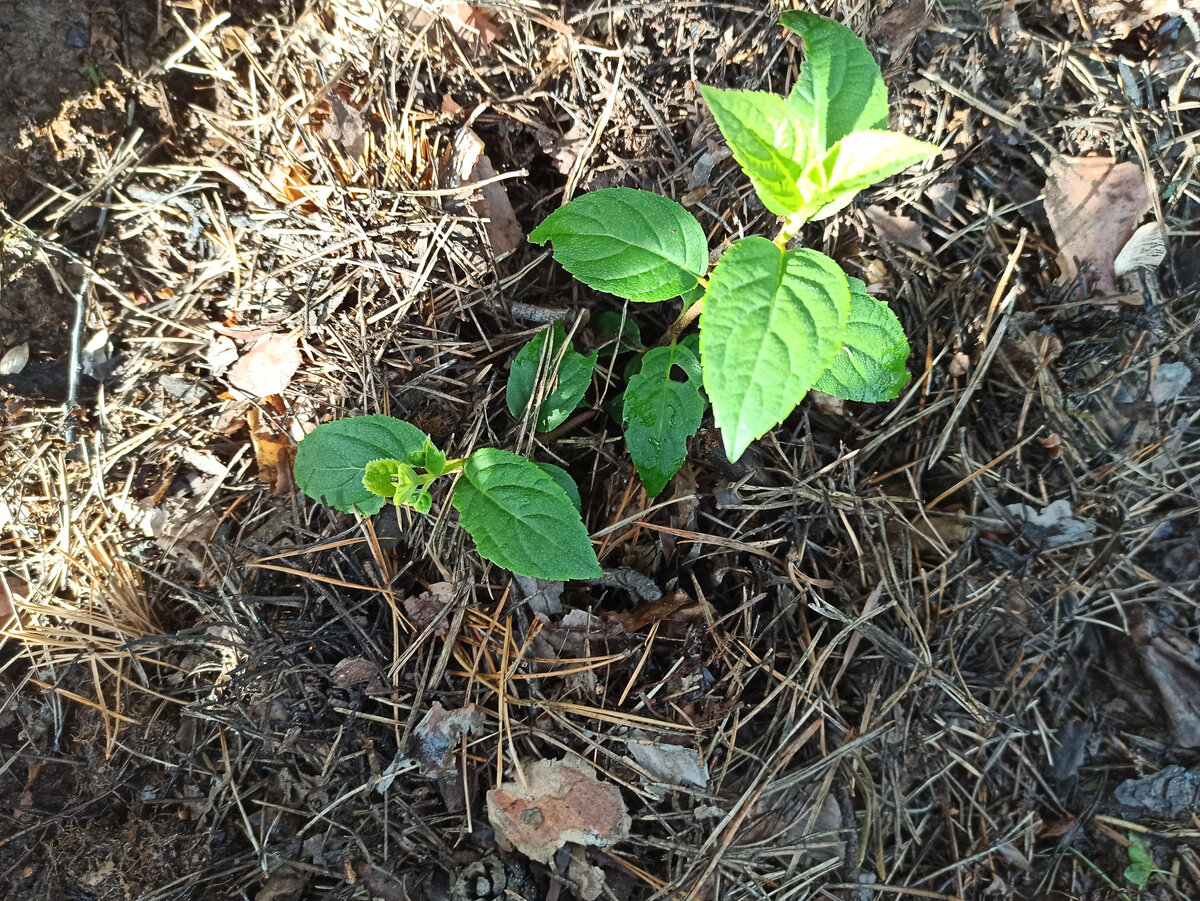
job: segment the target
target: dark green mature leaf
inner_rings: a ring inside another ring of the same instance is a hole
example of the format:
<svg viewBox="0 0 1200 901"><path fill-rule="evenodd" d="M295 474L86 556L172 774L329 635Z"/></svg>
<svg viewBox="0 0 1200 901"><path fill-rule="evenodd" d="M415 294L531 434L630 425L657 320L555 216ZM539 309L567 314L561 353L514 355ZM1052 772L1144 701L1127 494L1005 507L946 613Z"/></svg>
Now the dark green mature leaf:
<svg viewBox="0 0 1200 901"><path fill-rule="evenodd" d="M808 123L786 99L774 94L754 91L724 90L702 85L700 90L735 158L753 184L760 199L767 208L778 215L788 215L801 209L806 201L797 184L808 161Z"/></svg>
<svg viewBox="0 0 1200 901"><path fill-rule="evenodd" d="M783 420L793 410L841 348L851 305L846 277L834 261L814 250L784 250L765 238L755 236L741 240L728 250L712 272L700 322L700 343L704 382L730 461L738 459L749 443Z"/></svg>
<svg viewBox="0 0 1200 901"><path fill-rule="evenodd" d="M867 129L886 129L888 122L887 92L877 63L864 43L852 30L837 22L810 12L788 11L781 16L781 24L801 36L805 48L805 59L789 99L791 105L807 124L809 153L816 157L848 134Z"/></svg>
<svg viewBox="0 0 1200 901"><path fill-rule="evenodd" d="M597 349L600 354L606 357L630 351L640 350L644 348L640 328L636 321L617 312L605 311L596 314L591 318L590 327L600 345Z"/></svg>
<svg viewBox="0 0 1200 901"><path fill-rule="evenodd" d="M555 428L567 419L579 404L587 391L598 355L594 352L586 358L568 345L564 327L560 321L555 321L551 326L534 337L520 350L514 360L506 388L506 402L511 414L518 419L523 416L539 383L539 376L553 387L541 401L537 411L536 430L542 432ZM547 351L547 335L551 336L550 346ZM562 360L555 368L561 354Z"/></svg>
<svg viewBox="0 0 1200 901"><path fill-rule="evenodd" d="M699 361L689 349L680 345L650 349L643 358L640 372L630 379L624 396L623 417L626 437L632 459L650 498L656 497L686 460L687 441L699 428L705 405L700 389L702 379ZM677 365L687 377L683 382L672 379L672 371Z"/></svg>
<svg viewBox="0 0 1200 901"><path fill-rule="evenodd" d="M868 295L863 281L849 276L850 313L842 349L813 386L816 390L849 400L865 402L879 402L894 399L911 378L904 365L909 354L909 345L900 322L887 304Z"/></svg>
<svg viewBox="0 0 1200 901"><path fill-rule="evenodd" d="M658 194L626 188L609 188L582 195L549 215L528 237L531 242L540 245L553 240L553 256L574 277L591 287L632 301L652 302L670 299L692 289L708 269L707 239L698 221L679 204Z"/></svg>
<svg viewBox="0 0 1200 901"><path fill-rule="evenodd" d="M406 460L410 454L421 451L427 439L425 434L407 422L382 415L368 415L347 418L319 426L299 441L294 468L296 483L306 495L344 512L355 510L368 514L378 513L386 500L368 489L362 484L367 463L380 459Z"/></svg>
<svg viewBox="0 0 1200 901"><path fill-rule="evenodd" d="M601 570L585 527L567 492L537 465L524 458L503 450L486 448L474 452L465 462L462 476L456 484L452 502L460 517L460 523L474 540L481 556L519 575L551 580L600 578Z"/></svg>
<svg viewBox="0 0 1200 901"><path fill-rule="evenodd" d="M554 480L566 493L577 511L581 511L582 499L577 485L568 472L555 464L542 462L535 465Z"/></svg>

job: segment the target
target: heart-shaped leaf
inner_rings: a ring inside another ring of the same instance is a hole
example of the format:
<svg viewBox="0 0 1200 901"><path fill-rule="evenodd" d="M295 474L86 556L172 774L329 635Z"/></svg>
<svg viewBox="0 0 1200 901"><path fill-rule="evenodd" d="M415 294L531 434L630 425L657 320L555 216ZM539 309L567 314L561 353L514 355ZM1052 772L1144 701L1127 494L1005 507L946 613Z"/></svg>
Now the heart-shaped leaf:
<svg viewBox="0 0 1200 901"><path fill-rule="evenodd" d="M700 343L704 382L729 459L735 461L752 441L783 420L793 410L841 348L851 305L846 276L831 259L811 249L785 250L757 235L735 243L724 255L712 273L700 320Z"/></svg>

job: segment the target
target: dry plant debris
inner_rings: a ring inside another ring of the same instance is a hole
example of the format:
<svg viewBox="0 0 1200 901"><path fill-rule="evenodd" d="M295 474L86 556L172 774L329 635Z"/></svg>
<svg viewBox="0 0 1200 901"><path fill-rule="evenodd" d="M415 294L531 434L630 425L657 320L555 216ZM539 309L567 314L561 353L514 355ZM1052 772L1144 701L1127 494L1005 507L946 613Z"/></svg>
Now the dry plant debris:
<svg viewBox="0 0 1200 901"><path fill-rule="evenodd" d="M568 757L561 760L543 759L524 766L522 782L503 783L487 794L488 817L502 845L514 847L530 859L550 864L557 851L569 842L605 848L628 838L631 821L620 792L615 785L603 783L596 776L594 768L577 758Z"/></svg>
<svg viewBox="0 0 1200 901"><path fill-rule="evenodd" d="M0 48L0 275L0 899L372 898L417 901L584 898L647 899L1129 897L1130 833L1146 836L1154 863L1145 897L1200 896L1200 850L1194 825L1197 667L1200 246L1196 18L1179 3L805 4L867 35L883 64L900 128L944 147L935 170L895 180L803 235L893 304L913 341L910 387L887 408L810 404L732 465L706 425L675 483L650 505L615 450L613 365L597 367L586 417L558 435L532 435L506 413L502 389L513 353L545 322L558 318L588 350L603 338L585 313L641 316L567 282L522 237L570 196L613 185L658 191L689 205L714 249L776 224L749 192L697 96L697 83L779 92L794 80L800 51L774 27L784 4L287 3L129 2L81 11L66 0L16 0L20 23ZM441 496L430 520L338 515L300 500L290 482L290 453L315 424L356 412L409 418L449 451L537 446L576 477L604 579L524 588L464 548ZM650 341L668 324L649 317L639 324Z"/></svg>

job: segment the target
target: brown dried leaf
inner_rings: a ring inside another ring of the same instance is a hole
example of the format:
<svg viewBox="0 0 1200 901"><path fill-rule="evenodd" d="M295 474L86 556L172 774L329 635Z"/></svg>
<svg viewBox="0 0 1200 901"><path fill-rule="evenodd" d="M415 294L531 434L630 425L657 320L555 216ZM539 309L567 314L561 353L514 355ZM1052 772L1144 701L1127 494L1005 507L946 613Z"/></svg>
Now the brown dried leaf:
<svg viewBox="0 0 1200 901"><path fill-rule="evenodd" d="M764 842L792 845L804 845L807 849L803 859L810 865L841 857L845 854L845 844L835 834L843 827L841 811L836 799L815 787L802 787L787 798L764 796L754 803L746 820L746 826L736 835L735 842L742 845Z"/></svg>
<svg viewBox="0 0 1200 901"><path fill-rule="evenodd" d="M556 852L569 842L606 847L628 837L631 819L617 786L598 781L593 767L580 759L569 757L562 760L539 760L526 767L524 784L506 783L489 792L487 798L488 815L499 842L515 848L533 860L550 865Z"/></svg>
<svg viewBox="0 0 1200 901"><path fill-rule="evenodd" d="M417 596L407 598L402 602L406 613L416 627L422 631L427 628L444 609L454 601L453 585L449 582L431 583L428 590ZM433 634L437 636L444 635L448 628L444 620L435 630Z"/></svg>
<svg viewBox="0 0 1200 901"><path fill-rule="evenodd" d="M1116 256L1132 235L1138 223L1150 208L1151 202L1142 171L1132 162L1118 163L1110 157L1064 157L1053 160L1048 169L1045 191L1045 209L1059 246L1059 266L1064 276L1073 280L1079 271L1078 263L1087 267L1095 279L1095 287L1100 293L1109 294L1116 292L1114 265Z"/></svg>
<svg viewBox="0 0 1200 901"><path fill-rule="evenodd" d="M1200 667L1188 652L1177 649L1167 637L1156 635L1144 646L1139 648L1145 670L1158 689L1177 745L1186 748L1200 748ZM1189 645L1187 649L1194 656L1195 648ZM1165 627L1158 626L1159 631L1166 632Z"/></svg>
<svg viewBox="0 0 1200 901"><path fill-rule="evenodd" d="M413 18L412 23L414 27L423 28L440 16L457 36L472 47L478 39L480 49L485 52L490 48L491 44L503 37L503 33L494 20L492 11L485 7L477 6L456 0L450 0L439 7L436 14L420 9ZM411 1L407 5L414 6L422 5Z"/></svg>
<svg viewBox="0 0 1200 901"><path fill-rule="evenodd" d="M283 335L274 335L257 340L227 372L227 378L233 386L252 396L261 397L283 393L298 369L302 360L301 354L294 337Z"/></svg>
<svg viewBox="0 0 1200 901"><path fill-rule="evenodd" d="M473 214L483 220L494 255L499 256L515 251L524 244L525 234L517 220L503 184L499 182L492 182L481 187L469 200L467 205ZM456 135L453 144L441 165L441 182L446 188L474 184L494 178L497 174L489 158L485 153L483 141L469 128L462 128ZM461 207L461 202L451 202L446 205L451 212Z"/></svg>
<svg viewBox="0 0 1200 901"><path fill-rule="evenodd" d="M334 683L341 687L346 687L366 683L380 675L379 667L374 663L361 656L354 656L342 659L333 668L330 675Z"/></svg>
<svg viewBox="0 0 1200 901"><path fill-rule="evenodd" d="M295 458L295 446L286 432L273 428L269 421L262 418L257 408L251 407L245 415L258 465L258 480L271 486L271 495L283 495L291 493L294 488L291 469Z"/></svg>
<svg viewBox="0 0 1200 901"><path fill-rule="evenodd" d="M890 213L880 206L873 205L865 208L864 213L882 238L894 244L905 246L924 254L932 253L932 247L926 239L920 227L915 221L904 215Z"/></svg>
<svg viewBox="0 0 1200 901"><path fill-rule="evenodd" d="M1090 26L1099 26L1108 29L1113 36L1123 37L1147 21L1163 16L1178 15L1186 5L1179 0L1107 0L1100 2L1083 4L1083 11L1088 20ZM1068 2L1066 9L1070 15L1078 8Z"/></svg>
<svg viewBox="0 0 1200 901"><path fill-rule="evenodd" d="M894 58L906 52L918 35L926 29L928 18L923 0L911 0L911 2L899 3L882 15L870 29L869 36Z"/></svg>

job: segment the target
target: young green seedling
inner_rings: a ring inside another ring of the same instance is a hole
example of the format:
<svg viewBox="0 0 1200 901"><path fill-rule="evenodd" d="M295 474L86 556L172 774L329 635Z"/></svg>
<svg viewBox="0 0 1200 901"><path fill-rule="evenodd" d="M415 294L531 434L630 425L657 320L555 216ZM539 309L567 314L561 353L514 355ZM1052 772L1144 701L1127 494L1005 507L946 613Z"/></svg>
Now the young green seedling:
<svg viewBox="0 0 1200 901"><path fill-rule="evenodd" d="M806 51L799 79L787 98L761 92L701 89L720 130L765 206L784 220L775 240L752 235L733 244L710 272L707 242L699 222L678 203L652 193L624 188L605 189L581 196L552 213L529 237L536 245L552 241L555 259L591 288L642 304L684 297L684 308L660 346L646 350L636 325L601 313L593 324L607 338L605 354L639 353L626 368L627 385L618 405L633 463L650 496L660 492L682 464L709 401L731 461L791 413L811 388L859 402L893 399L907 382L908 344L896 315L827 257L811 249L787 247L803 224L844 208L859 191L937 153L937 147L887 130L887 95L878 67L863 42L846 27L811 13L786 12L781 24L800 35ZM553 580L597 578L602 574L581 516L578 490L566 471L497 449L483 448L462 459L448 459L414 425L384 416L362 416L321 425L299 443L295 467L296 484L308 495L345 512L377 513L388 500L426 514L433 508L432 482L457 474L451 502L482 556L520 575ZM544 432L561 426L585 397L598 356L575 353L560 322L530 340L514 360L506 398L511 413ZM699 318L699 334L683 334Z"/></svg>
<svg viewBox="0 0 1200 901"><path fill-rule="evenodd" d="M830 216L850 203L858 192L939 152L937 146L886 130L889 101L879 69L863 42L845 26L809 12L786 12L781 23L802 37L805 61L790 96L700 87L726 142L766 208L784 218L775 240L753 235L733 243L709 273L707 241L699 222L678 203L653 193L625 188L603 189L578 197L550 215L529 235L533 244L552 242L554 258L585 285L630 301L651 304L683 295L686 305L661 346L647 352L623 395L622 419L632 460L651 497L659 493L683 462L687 440L697 431L707 395L728 456L736 461L750 443L784 420L812 388L855 401L876 402L895 398L908 380L905 363L909 350L900 322L886 304L869 296L862 281L848 277L832 259L812 249L787 247L804 222ZM698 362L679 337L699 317ZM583 396L580 391L569 396L572 409ZM558 374L560 386L568 381L566 366Z"/></svg>
<svg viewBox="0 0 1200 901"><path fill-rule="evenodd" d="M492 448L479 449L462 459L448 459L423 432L405 421L375 414L344 419L319 426L299 442L294 469L297 484L306 495L345 512L378 513L388 500L427 514L433 505L429 487L437 478L458 473L451 500L463 528L471 535L481 556L518 574L550 580L599 578L601 571L581 517L579 491L567 473L553 464L537 464L510 452Z"/></svg>

